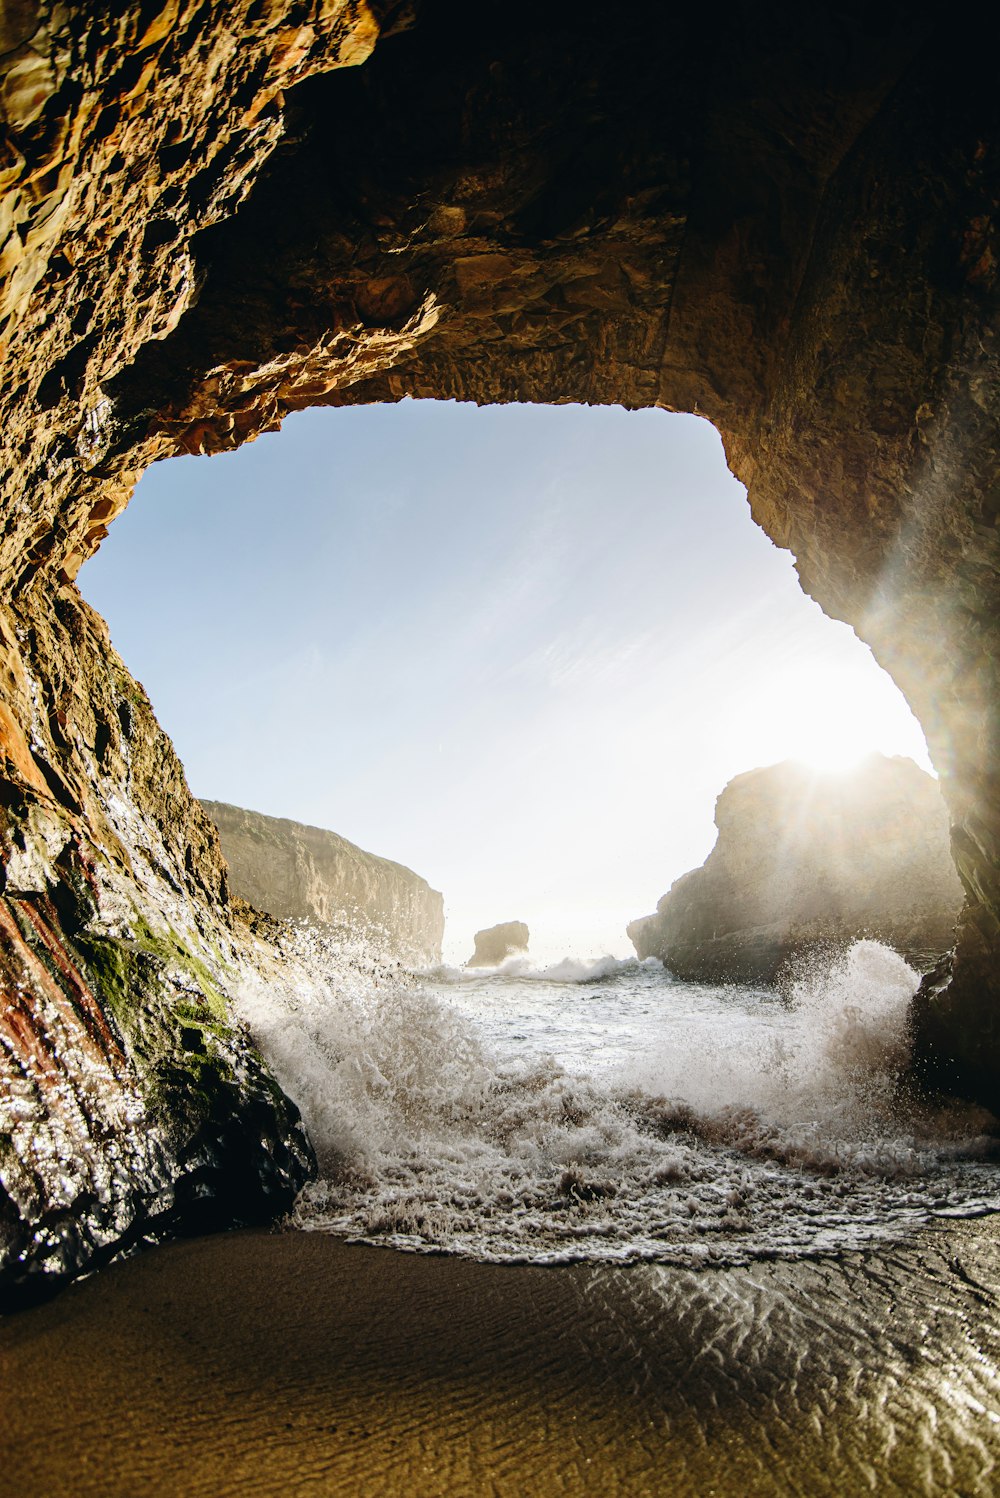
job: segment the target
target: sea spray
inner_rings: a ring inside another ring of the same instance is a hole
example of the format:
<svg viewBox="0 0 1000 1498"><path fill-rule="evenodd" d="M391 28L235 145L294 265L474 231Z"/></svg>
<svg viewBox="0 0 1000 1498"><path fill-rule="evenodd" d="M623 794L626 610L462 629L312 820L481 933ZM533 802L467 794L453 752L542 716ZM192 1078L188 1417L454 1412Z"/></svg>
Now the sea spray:
<svg viewBox="0 0 1000 1498"><path fill-rule="evenodd" d="M497 1261L650 1260L694 1265L840 1250L899 1235L939 1213L973 1213L1000 1208L1000 1184L982 1119L970 1114L946 1118L922 1112L900 1093L900 1070L906 1059L906 1011L917 977L893 952L867 941L798 975L786 994L676 983L657 963L570 961L540 969L516 958L485 974L447 968L413 976L360 946L336 946L316 930L289 929L283 968L245 983L240 1005L281 1083L300 1106L320 1161L320 1178L302 1193L292 1218L297 1225L418 1250L454 1252Z"/></svg>
<svg viewBox="0 0 1000 1498"><path fill-rule="evenodd" d="M480 986L496 980L516 980L527 983L551 983L584 984L647 970L662 976L665 970L657 958L638 959L632 958L621 959L609 954L594 958L580 958L566 957L559 961L540 967L527 955L516 954L506 957L497 967L456 967L442 964L425 972L423 976L432 982L470 984Z"/></svg>
<svg viewBox="0 0 1000 1498"><path fill-rule="evenodd" d="M810 956L788 980L782 994L748 996L741 988L719 990L714 1012L682 1013L631 1072L634 1080L645 1088L684 1102L699 1112L715 1116L726 1109L751 1110L774 1124L811 1126L839 1142L891 1130L901 1117L899 1087L909 1056L907 1013L920 976L896 953L874 941L860 941L844 951Z"/></svg>

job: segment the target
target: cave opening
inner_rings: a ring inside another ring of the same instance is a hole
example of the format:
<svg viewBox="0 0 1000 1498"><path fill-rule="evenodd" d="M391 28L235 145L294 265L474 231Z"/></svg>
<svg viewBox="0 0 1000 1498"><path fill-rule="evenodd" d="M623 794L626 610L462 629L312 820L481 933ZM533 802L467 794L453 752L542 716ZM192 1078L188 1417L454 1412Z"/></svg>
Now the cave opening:
<svg viewBox="0 0 1000 1498"><path fill-rule="evenodd" d="M829 619L800 591L791 560L755 526L715 431L707 421L656 410L410 402L304 413L237 454L157 464L79 582L105 618L131 672L144 683L200 797L327 829L418 871L446 894L446 955L460 962L476 928L515 910L530 926L536 955L626 955L626 926L712 848L714 799L734 776L788 759L840 771L869 753L907 755L930 770L922 734L897 689L849 629Z"/></svg>

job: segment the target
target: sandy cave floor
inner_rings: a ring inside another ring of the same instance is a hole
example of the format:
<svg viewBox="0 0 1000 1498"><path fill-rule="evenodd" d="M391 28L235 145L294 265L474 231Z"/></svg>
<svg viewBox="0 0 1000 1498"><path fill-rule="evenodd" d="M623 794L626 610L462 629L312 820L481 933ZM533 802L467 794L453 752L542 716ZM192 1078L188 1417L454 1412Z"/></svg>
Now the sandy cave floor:
<svg viewBox="0 0 1000 1498"><path fill-rule="evenodd" d="M1000 1258L996 1218L936 1225L890 1252L699 1273L649 1266L620 1269L505 1267L356 1246L320 1234L245 1232L172 1244L95 1275L51 1302L0 1323L0 1492L15 1498L271 1495L618 1494L992 1494L1000 1461Z"/></svg>

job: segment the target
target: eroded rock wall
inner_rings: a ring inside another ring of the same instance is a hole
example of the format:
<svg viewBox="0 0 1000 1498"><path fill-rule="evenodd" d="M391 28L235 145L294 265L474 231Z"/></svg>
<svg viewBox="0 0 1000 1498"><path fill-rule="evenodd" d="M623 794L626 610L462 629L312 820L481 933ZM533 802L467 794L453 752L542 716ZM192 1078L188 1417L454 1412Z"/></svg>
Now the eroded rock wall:
<svg viewBox="0 0 1000 1498"><path fill-rule="evenodd" d="M422 878L403 865L364 851L333 832L217 802L200 803L217 828L233 889L242 899L276 917L339 927L410 964L425 966L440 962L444 925L443 897Z"/></svg>
<svg viewBox="0 0 1000 1498"><path fill-rule="evenodd" d="M312 1168L312 1154L293 1107L272 1081L242 1026L232 1017L231 994L244 956L214 827L191 797L179 762L146 701L111 646L103 621L76 595L30 597L0 614L0 672L5 696L0 725L4 772L0 820L0 979L0 1304L15 1304L134 1244L179 1230L266 1220L288 1208Z"/></svg>
<svg viewBox="0 0 1000 1498"><path fill-rule="evenodd" d="M716 802L717 842L702 868L686 873L659 902L656 914L631 923L627 931L640 957L657 956L680 977L706 981L774 981L789 962L817 948L843 947L862 937L881 940L926 972L952 947L964 894L950 856L947 812L935 781L908 759L872 756L850 774L821 773L793 762L747 772L728 783Z"/></svg>
<svg viewBox="0 0 1000 1498"><path fill-rule="evenodd" d="M697 410L716 422L760 524L796 555L805 588L870 641L919 714L943 781L967 903L953 976L927 995L919 1042L947 1082L995 1103L1000 1092L1000 745L998 741L997 220L1000 182L995 20L957 27L952 16L909 6L724 4L709 16L644 0L621 18L596 3L513 12L509 5L331 0L51 7L25 0L0 22L0 351L1 355L0 598L10 612L3 704L5 858L21 868L57 946L79 934L64 829L151 926L180 899L188 932L228 926L213 842L178 775L128 781L123 759L100 770L103 737L66 735L58 716L70 652L54 649L56 616L84 619L72 580L153 458L235 447L302 406L416 396L609 402ZM47 1009L37 947L16 920L4 942L10 1065L28 1067ZM100 696L101 661L114 659L91 618L81 697ZM71 967L88 985L110 1035L115 998L74 944ZM168 764L170 751L150 716L145 754ZM125 1201L139 1176L123 1165L107 1201ZM146 848L155 888L126 847Z"/></svg>

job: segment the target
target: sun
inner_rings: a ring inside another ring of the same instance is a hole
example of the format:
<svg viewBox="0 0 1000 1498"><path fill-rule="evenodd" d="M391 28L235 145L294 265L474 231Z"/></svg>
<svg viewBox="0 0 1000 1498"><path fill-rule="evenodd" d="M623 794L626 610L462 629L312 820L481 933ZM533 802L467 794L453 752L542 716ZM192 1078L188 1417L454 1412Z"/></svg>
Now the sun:
<svg viewBox="0 0 1000 1498"><path fill-rule="evenodd" d="M873 712L871 703L861 705L850 701L812 700L808 695L793 706L782 726L783 736L788 746L784 757L796 759L823 771L847 771L874 752L895 752L899 736L894 730L891 714Z"/></svg>
<svg viewBox="0 0 1000 1498"><path fill-rule="evenodd" d="M766 725L757 720L755 736L759 743L757 763L794 759L826 772L846 772L872 753L909 756L926 769L931 769L924 736L901 694L885 673L876 667L874 672L851 670L818 672L813 677L800 673L767 695L767 702L762 704Z"/></svg>
<svg viewBox="0 0 1000 1498"><path fill-rule="evenodd" d="M832 737L805 742L802 748L794 748L785 757L798 761L816 770L829 773L847 772L853 769L872 753L878 752L878 745L860 746L856 740L846 735L839 738Z"/></svg>

